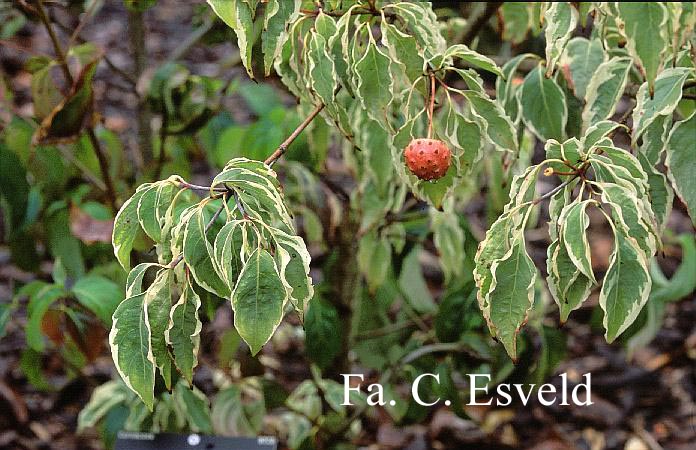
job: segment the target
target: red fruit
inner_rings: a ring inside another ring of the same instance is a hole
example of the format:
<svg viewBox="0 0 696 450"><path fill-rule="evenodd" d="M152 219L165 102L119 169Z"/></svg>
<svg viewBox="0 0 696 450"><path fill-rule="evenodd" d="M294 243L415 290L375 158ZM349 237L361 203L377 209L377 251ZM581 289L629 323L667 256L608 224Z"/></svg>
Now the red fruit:
<svg viewBox="0 0 696 450"><path fill-rule="evenodd" d="M424 138L412 140L406 148L404 153L407 166L417 177L423 180L437 180L445 175L450 165L451 152L445 143L439 140Z"/></svg>

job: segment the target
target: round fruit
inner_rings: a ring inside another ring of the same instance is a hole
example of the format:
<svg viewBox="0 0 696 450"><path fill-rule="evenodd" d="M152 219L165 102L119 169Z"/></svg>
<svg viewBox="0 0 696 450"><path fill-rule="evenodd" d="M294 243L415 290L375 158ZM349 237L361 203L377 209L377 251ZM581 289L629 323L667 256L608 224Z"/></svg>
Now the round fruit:
<svg viewBox="0 0 696 450"><path fill-rule="evenodd" d="M450 165L451 152L445 143L439 140L424 138L422 139L415 139L410 142L406 148L404 153L407 166L417 177L423 180L437 180L445 175Z"/></svg>

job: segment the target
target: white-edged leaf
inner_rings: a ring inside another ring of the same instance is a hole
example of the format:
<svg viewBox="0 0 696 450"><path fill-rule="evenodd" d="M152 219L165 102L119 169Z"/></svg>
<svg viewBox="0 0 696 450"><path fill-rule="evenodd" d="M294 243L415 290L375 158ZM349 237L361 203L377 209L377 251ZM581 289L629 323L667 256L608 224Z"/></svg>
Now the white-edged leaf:
<svg viewBox="0 0 696 450"><path fill-rule="evenodd" d="M145 293L124 299L113 314L113 323L109 338L112 356L118 373L129 388L135 392L143 401L149 410L153 411L154 397L155 365L151 362L152 350L150 342L150 329L146 317L144 301Z"/></svg>
<svg viewBox="0 0 696 450"><path fill-rule="evenodd" d="M578 11L568 2L552 2L550 6L545 13L545 17L546 27L545 31L546 47L545 51L546 55L546 76L550 77L554 70L556 64L560 58L566 45L577 25L578 17Z"/></svg>
<svg viewBox="0 0 696 450"><path fill-rule="evenodd" d="M522 117L528 128L541 140L555 139L562 142L565 135L565 128L568 118L568 114L565 96L562 90L553 79L545 78L542 66L533 70L527 75L519 92Z"/></svg>
<svg viewBox="0 0 696 450"><path fill-rule="evenodd" d="M666 148L666 164L668 167L668 174L671 181L677 194L687 207L688 211L693 223L696 224L696 113L692 113L690 117L686 119L676 123L669 136Z"/></svg>
<svg viewBox="0 0 696 450"><path fill-rule="evenodd" d="M586 130L592 126L612 116L624 91L628 78L628 73L631 66L631 62L630 58L612 58L611 60L604 62L598 66L591 78L587 88L586 102L582 113L583 129Z"/></svg>
<svg viewBox="0 0 696 450"><path fill-rule="evenodd" d="M279 276L273 257L265 250L259 247L251 253L243 268L231 297L231 302L234 313L234 324L241 337L249 345L252 355L256 355L270 338L281 321L283 316L283 308L287 295L287 291Z"/></svg>

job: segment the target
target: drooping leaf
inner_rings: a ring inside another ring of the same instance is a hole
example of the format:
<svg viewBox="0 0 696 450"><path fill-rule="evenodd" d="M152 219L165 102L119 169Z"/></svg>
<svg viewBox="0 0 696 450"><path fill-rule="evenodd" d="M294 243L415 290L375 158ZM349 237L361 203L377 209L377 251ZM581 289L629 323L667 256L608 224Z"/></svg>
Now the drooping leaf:
<svg viewBox="0 0 696 450"><path fill-rule="evenodd" d="M275 256L280 276L288 291L288 296L296 311L300 316L301 319L314 293L311 277L309 275L311 258L305 243L301 237L290 235L279 229L271 229L272 237L276 244L276 254Z"/></svg>
<svg viewBox="0 0 696 450"><path fill-rule="evenodd" d="M688 211L693 223L696 224L696 177L694 176L696 169L696 149L694 136L696 136L696 113L692 113L690 117L677 123L670 133L666 148L666 164L668 167L668 174L671 181L677 194L687 207Z"/></svg>
<svg viewBox="0 0 696 450"><path fill-rule="evenodd" d="M502 36L503 40L509 41L513 44L518 44L524 41L529 33L531 18L531 12L529 3L525 2L504 2L499 10L502 20Z"/></svg>
<svg viewBox="0 0 696 450"><path fill-rule="evenodd" d="M494 327L497 337L513 360L517 359L517 337L521 331L521 328L526 322L534 300L534 285L536 278L536 269L525 248L524 240L520 234L514 240L510 249L500 260L494 261L491 267L492 278L491 289L488 295L489 309L489 319Z"/></svg>
<svg viewBox="0 0 696 450"><path fill-rule="evenodd" d="M391 72L391 58L378 48L374 40L371 39L364 54L355 64L354 69L357 79L356 93L363 107L373 119L383 125L387 120L386 116L387 108L394 96L393 87L394 81Z"/></svg>
<svg viewBox="0 0 696 450"><path fill-rule="evenodd" d="M570 205L561 212L561 216L559 220L561 222L562 240L568 255L577 268L588 278L596 283L592 267L590 246L587 234L587 229L589 226L589 218L586 212L587 207L594 202L590 200L585 200Z"/></svg>
<svg viewBox="0 0 696 450"><path fill-rule="evenodd" d="M458 58L466 64L492 73L498 76L503 77L501 70L493 60L472 50L463 44L456 44L447 49L443 56L443 60L454 57Z"/></svg>
<svg viewBox="0 0 696 450"><path fill-rule="evenodd" d="M167 388L171 390L172 374L172 360L167 346L167 342L165 334L169 324L172 301L172 296L173 274L171 270L165 269L159 272L153 283L147 290L144 297L145 317L150 332L151 350L151 361L159 368Z"/></svg>
<svg viewBox="0 0 696 450"><path fill-rule="evenodd" d="M155 365L148 359L152 349L150 341L150 329L146 317L144 301L145 293L125 299L114 312L112 328L109 337L112 355L116 368L126 385L141 398L149 410L153 411L154 397Z"/></svg>
<svg viewBox="0 0 696 450"><path fill-rule="evenodd" d="M614 247L609 266L605 275L600 293L599 302L604 314L603 323L606 331L605 336L608 342L613 342L635 320L648 298L651 286L651 280L648 270L648 262L645 255L621 224L617 224L614 228L615 232Z"/></svg>
<svg viewBox="0 0 696 450"><path fill-rule="evenodd" d="M298 14L301 2L300 0L268 0L265 7L264 24L264 30L261 37L262 41L262 52L264 56L264 61L265 75L268 76L275 60L279 57L287 36L286 28L289 22L290 24Z"/></svg>
<svg viewBox="0 0 696 450"><path fill-rule="evenodd" d="M112 243L115 255L121 266L127 271L130 269L130 253L132 249L134 241L140 229L138 217L138 204L141 197L150 184L145 184L140 186L133 196L125 202L115 217L114 226L112 237Z"/></svg>
<svg viewBox="0 0 696 450"><path fill-rule="evenodd" d="M398 282L402 292L405 298L414 309L420 313L424 313L433 312L436 308L424 278L419 260L420 247L416 247L404 258L401 271Z"/></svg>
<svg viewBox="0 0 696 450"><path fill-rule="evenodd" d="M563 142L568 115L564 93L553 79L546 78L541 66L532 71L526 76L520 92L520 103L522 111L522 118L529 129L541 140L555 139Z"/></svg>
<svg viewBox="0 0 696 450"><path fill-rule="evenodd" d="M587 87L586 103L582 113L583 125L583 129L586 130L601 121L610 118L614 113L627 83L628 75L631 65L631 60L628 58L614 58L599 65L592 76Z"/></svg>
<svg viewBox="0 0 696 450"><path fill-rule="evenodd" d="M199 286L221 297L226 297L230 294L230 289L219 277L216 272L213 263L213 249L208 237L206 228L208 220L205 211L205 205L200 205L195 208L185 224L183 240L183 258Z"/></svg>
<svg viewBox="0 0 696 450"><path fill-rule="evenodd" d="M481 93L473 91L462 91L470 105L474 116L490 142L500 151L515 152L518 147L517 137L512 122L500 105Z"/></svg>
<svg viewBox="0 0 696 450"><path fill-rule="evenodd" d="M649 126L661 116L671 115L681 98L682 94L682 89L685 81L691 71L683 67L677 67L664 70L659 74L655 81L654 88L654 94L651 98L648 91L648 86L645 82L640 88L636 96L637 103L633 113L633 127L632 140L634 145Z"/></svg>
<svg viewBox="0 0 696 450"><path fill-rule="evenodd" d="M546 30L545 28L546 48L546 76L550 77L554 70L557 63L561 56L566 45L577 25L578 17L578 11L568 2L552 2L550 6L545 12Z"/></svg>
<svg viewBox="0 0 696 450"><path fill-rule="evenodd" d="M589 40L582 37L577 37L570 40L567 44L562 62L568 65L568 67L572 81L572 89L578 99L585 99L588 85L593 75L601 63L604 62L604 52L602 46L601 41L597 39Z"/></svg>
<svg viewBox="0 0 696 450"><path fill-rule="evenodd" d="M231 297L232 307L235 313L234 318L234 325L240 335L249 346L253 355L259 352L262 347L270 338L282 319L283 315L283 305L287 297L287 293L279 275L272 256L265 249L257 248L249 257L240 275Z"/></svg>
<svg viewBox="0 0 696 450"><path fill-rule="evenodd" d="M166 342L171 346L174 357L174 363L188 383L192 384L193 370L198 365L198 352L200 344L200 333L202 326L198 312L201 305L201 300L188 281L184 286L183 291L178 300L171 309L169 325L165 332Z"/></svg>
<svg viewBox="0 0 696 450"><path fill-rule="evenodd" d="M91 311L106 325L111 325L112 315L118 305L123 298L122 290L112 281L99 275L88 275L76 281L72 288L73 293L81 304Z"/></svg>
<svg viewBox="0 0 696 450"><path fill-rule="evenodd" d="M654 83L658 72L662 64L665 51L668 45L665 33L668 14L664 4L660 2L616 2L620 21L624 23L623 32L626 36L627 47L632 56L639 62L645 74L651 95L655 90Z"/></svg>

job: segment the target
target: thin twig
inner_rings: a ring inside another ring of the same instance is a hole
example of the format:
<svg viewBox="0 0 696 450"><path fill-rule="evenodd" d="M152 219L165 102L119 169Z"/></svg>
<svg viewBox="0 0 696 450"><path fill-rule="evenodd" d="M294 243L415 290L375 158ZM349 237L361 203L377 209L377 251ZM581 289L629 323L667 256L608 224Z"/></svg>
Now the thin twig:
<svg viewBox="0 0 696 450"><path fill-rule="evenodd" d="M428 116L429 122L428 127L427 138L430 139L432 138L433 125L434 115L435 91L435 80L436 78L434 73L430 72L429 77L430 75L430 95L428 112Z"/></svg>
<svg viewBox="0 0 696 450"><path fill-rule="evenodd" d="M106 194L108 202L114 212L118 212L118 207L116 203L116 193L109 171L107 159L102 149L93 127L89 125L86 130L99 164L100 170L107 190ZM74 86L74 80L69 68L64 52L52 26L45 9L43 5L43 0L38 0L36 5L37 13L48 33L54 48L57 60L69 85Z"/></svg>
<svg viewBox="0 0 696 450"><path fill-rule="evenodd" d="M548 199L567 186L579 176L577 173L574 177L570 178L557 186L553 189L545 194L535 199L531 203L532 205L536 205L543 201L543 200Z"/></svg>
<svg viewBox="0 0 696 450"><path fill-rule="evenodd" d="M102 58L107 65L111 70L122 78L128 83L130 88L129 91L139 97L141 96L135 89L137 82L131 75L116 65L109 57L107 53L102 53ZM62 31L67 34L72 30L55 18L52 18L54 24ZM83 44L87 42L85 39L78 35L76 38L76 42Z"/></svg>
<svg viewBox="0 0 696 450"><path fill-rule="evenodd" d="M264 162L266 165L272 166L287 150L292 143L299 135L311 122L323 109L325 105L322 103L317 106L314 109L309 115L288 137Z"/></svg>
<svg viewBox="0 0 696 450"><path fill-rule="evenodd" d="M478 34L482 28L504 2L490 2L486 4L485 8L481 14L474 18L472 18L471 24L460 41L466 45L470 45L471 43Z"/></svg>
<svg viewBox="0 0 696 450"><path fill-rule="evenodd" d="M72 47L79 35L81 31L86 24L93 15L96 8L99 2L93 1L86 11L85 10L84 15L70 36L68 43L68 48Z"/></svg>
<svg viewBox="0 0 696 450"><path fill-rule="evenodd" d="M166 160L166 155L165 150L167 138L169 135L167 130L168 126L167 110L162 115L160 130L159 134L160 140L160 145L157 163L156 164L154 178L157 179L160 177L162 170Z"/></svg>
<svg viewBox="0 0 696 450"><path fill-rule="evenodd" d="M145 29L142 12L128 10L128 21L129 41L130 51L133 59L134 75L136 82L136 86L146 68L147 62L147 58L145 42ZM143 168L147 168L153 159L151 120L151 112L148 102L141 98L136 111L137 137L138 145L137 147L139 154L136 154L136 162L141 163Z"/></svg>
<svg viewBox="0 0 696 450"><path fill-rule="evenodd" d="M432 353L445 352L463 352L469 350L457 341L452 343L440 343L427 345L420 347L406 355L401 361L402 364L407 364L416 360L421 357Z"/></svg>
<svg viewBox="0 0 696 450"><path fill-rule="evenodd" d="M215 21L212 15L208 15L205 19L202 25L193 31L178 47L174 49L172 53L167 60L167 63L175 62L185 56L191 49L212 27Z"/></svg>
<svg viewBox="0 0 696 450"><path fill-rule="evenodd" d="M57 61L60 66L69 85L73 85L74 81L68 66L65 55L55 32L49 20L43 5L43 0L37 0L37 13L48 33L53 46Z"/></svg>

